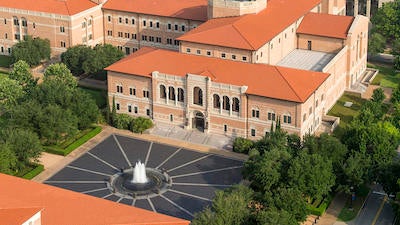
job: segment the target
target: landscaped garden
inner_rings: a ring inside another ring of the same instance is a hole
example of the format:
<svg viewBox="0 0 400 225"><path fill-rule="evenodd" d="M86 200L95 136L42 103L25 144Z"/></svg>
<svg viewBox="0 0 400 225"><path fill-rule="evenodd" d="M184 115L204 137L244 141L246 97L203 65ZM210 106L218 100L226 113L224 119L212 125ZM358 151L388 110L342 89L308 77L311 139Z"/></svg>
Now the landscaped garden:
<svg viewBox="0 0 400 225"><path fill-rule="evenodd" d="M398 71L394 70L392 66L388 65L380 64L374 64L370 63L369 62L368 67L377 69L380 71L379 72L372 82L373 85L379 85L382 87L396 88L400 83L400 71Z"/></svg>
<svg viewBox="0 0 400 225"><path fill-rule="evenodd" d="M9 56L4 55L0 55L0 67L2 67L9 68L12 62L12 58Z"/></svg>

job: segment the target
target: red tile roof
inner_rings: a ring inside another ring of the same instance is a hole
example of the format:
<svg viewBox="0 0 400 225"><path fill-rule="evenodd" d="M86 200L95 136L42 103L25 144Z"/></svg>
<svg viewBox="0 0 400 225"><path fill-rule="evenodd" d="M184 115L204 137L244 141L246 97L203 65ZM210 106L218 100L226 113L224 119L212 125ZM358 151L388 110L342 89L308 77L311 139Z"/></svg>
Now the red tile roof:
<svg viewBox="0 0 400 225"><path fill-rule="evenodd" d="M0 174L0 208L19 208L36 207L43 208L41 213L42 225L117 225L187 225L191 222L184 220L121 204L106 200L83 194L19 178L3 174Z"/></svg>
<svg viewBox="0 0 400 225"><path fill-rule="evenodd" d="M212 81L222 83L243 86L248 86L246 93L261 96L296 102L305 102L309 97L330 75L325 73L287 68L262 64L253 64L220 59L208 57L180 53L172 51L144 47L137 52L121 60L106 68L105 70L147 77L151 77L153 71L179 76L184 76L189 73L210 77Z"/></svg>
<svg viewBox="0 0 400 225"><path fill-rule="evenodd" d="M160 16L194 20L201 21L207 21L207 0L109 0L104 4L103 9L139 13Z"/></svg>
<svg viewBox="0 0 400 225"><path fill-rule="evenodd" d="M348 31L355 17L347 16L343 16L327 14L312 13L308 13L304 18L301 23L296 33L303 34L307 34L321 36L326 37L330 37L343 39L347 38Z"/></svg>
<svg viewBox="0 0 400 225"><path fill-rule="evenodd" d="M5 8L13 8L33 11L40 12L51 13L63 15L73 15L91 8L97 5L89 0L0 0L0 7Z"/></svg>
<svg viewBox="0 0 400 225"><path fill-rule="evenodd" d="M210 20L198 27L178 38L178 40L199 43L251 50L258 49L277 35L320 3L321 0L268 0L266 9L256 14L250 14L237 17L219 18Z"/></svg>
<svg viewBox="0 0 400 225"><path fill-rule="evenodd" d="M31 218L37 213L43 209L41 208L0 208L0 218L1 224L12 225L20 225L24 223Z"/></svg>

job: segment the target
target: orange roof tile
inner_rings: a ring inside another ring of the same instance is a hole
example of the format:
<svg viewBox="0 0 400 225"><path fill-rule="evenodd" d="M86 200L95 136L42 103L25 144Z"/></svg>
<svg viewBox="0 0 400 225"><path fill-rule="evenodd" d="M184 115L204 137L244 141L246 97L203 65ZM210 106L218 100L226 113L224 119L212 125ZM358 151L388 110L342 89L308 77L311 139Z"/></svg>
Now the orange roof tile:
<svg viewBox="0 0 400 225"><path fill-rule="evenodd" d="M326 37L330 37L343 39L347 38L348 31L355 17L347 16L343 16L327 14L313 13L308 13L303 19L296 33L314 35Z"/></svg>
<svg viewBox="0 0 400 225"><path fill-rule="evenodd" d="M41 12L58 14L65 15L73 15L91 8L97 5L89 0L0 0L0 6L4 8L13 8L34 11Z"/></svg>
<svg viewBox="0 0 400 225"><path fill-rule="evenodd" d="M31 218L37 213L43 209L41 208L0 208L0 218L1 224L14 225L20 225L24 223Z"/></svg>
<svg viewBox="0 0 400 225"><path fill-rule="evenodd" d="M135 75L150 77L153 71L179 76L184 76L189 73L210 77L212 81L222 83L243 86L248 86L247 93L255 95L296 102L305 102L309 97L330 75L326 73L287 68L262 64L253 64L220 59L208 57L185 54L172 51L144 47L137 52L121 60L106 68L106 70Z"/></svg>
<svg viewBox="0 0 400 225"><path fill-rule="evenodd" d="M286 28L308 12L318 4L320 3L320 0L268 0L266 9L256 14L250 14L237 17L220 18L212 19L178 38L178 40L199 43L244 49L251 50L255 50L259 48L269 41Z"/></svg>
<svg viewBox="0 0 400 225"><path fill-rule="evenodd" d="M3 174L0 174L0 208L17 208L36 207L43 208L41 213L42 225L77 225L81 224L88 225L114 225L116 224L123 225L187 225L191 222L185 220L125 205L83 194L19 178Z"/></svg>
<svg viewBox="0 0 400 225"><path fill-rule="evenodd" d="M103 9L106 9L119 11L132 12L146 14L161 16L203 21L207 21L207 0L109 0L104 4Z"/></svg>

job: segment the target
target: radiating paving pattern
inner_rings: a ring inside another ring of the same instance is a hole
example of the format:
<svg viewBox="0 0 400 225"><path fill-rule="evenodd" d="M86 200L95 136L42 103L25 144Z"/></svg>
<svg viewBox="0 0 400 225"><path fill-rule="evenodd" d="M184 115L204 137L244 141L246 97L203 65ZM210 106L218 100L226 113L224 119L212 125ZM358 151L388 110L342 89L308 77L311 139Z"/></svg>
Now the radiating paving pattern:
<svg viewBox="0 0 400 225"><path fill-rule="evenodd" d="M211 204L215 191L226 188L241 181L242 161L206 153L202 153L181 148L115 135L112 135L79 158L74 161L49 179L45 183L55 186L98 197L122 203L189 220L193 218L194 213L201 211L204 207ZM172 179L172 185L168 191L161 194L143 199L124 198L112 193L106 184L108 179L122 169L129 168L139 160L144 162L146 166L166 171Z"/></svg>

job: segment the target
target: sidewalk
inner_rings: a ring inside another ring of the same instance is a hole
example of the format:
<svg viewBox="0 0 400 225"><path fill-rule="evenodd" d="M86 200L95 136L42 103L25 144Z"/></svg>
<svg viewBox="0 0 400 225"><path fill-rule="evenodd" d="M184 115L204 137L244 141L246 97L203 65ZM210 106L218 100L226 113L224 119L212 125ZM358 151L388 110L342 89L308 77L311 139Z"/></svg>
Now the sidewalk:
<svg viewBox="0 0 400 225"><path fill-rule="evenodd" d="M346 199L345 194L341 193L338 193L334 198L326 211L324 215L320 216L318 221L317 222L318 225L346 225L347 223L339 221L337 221L337 218L340 212L344 206L346 201ZM302 225L312 225L316 218L316 216L310 215L307 219Z"/></svg>

